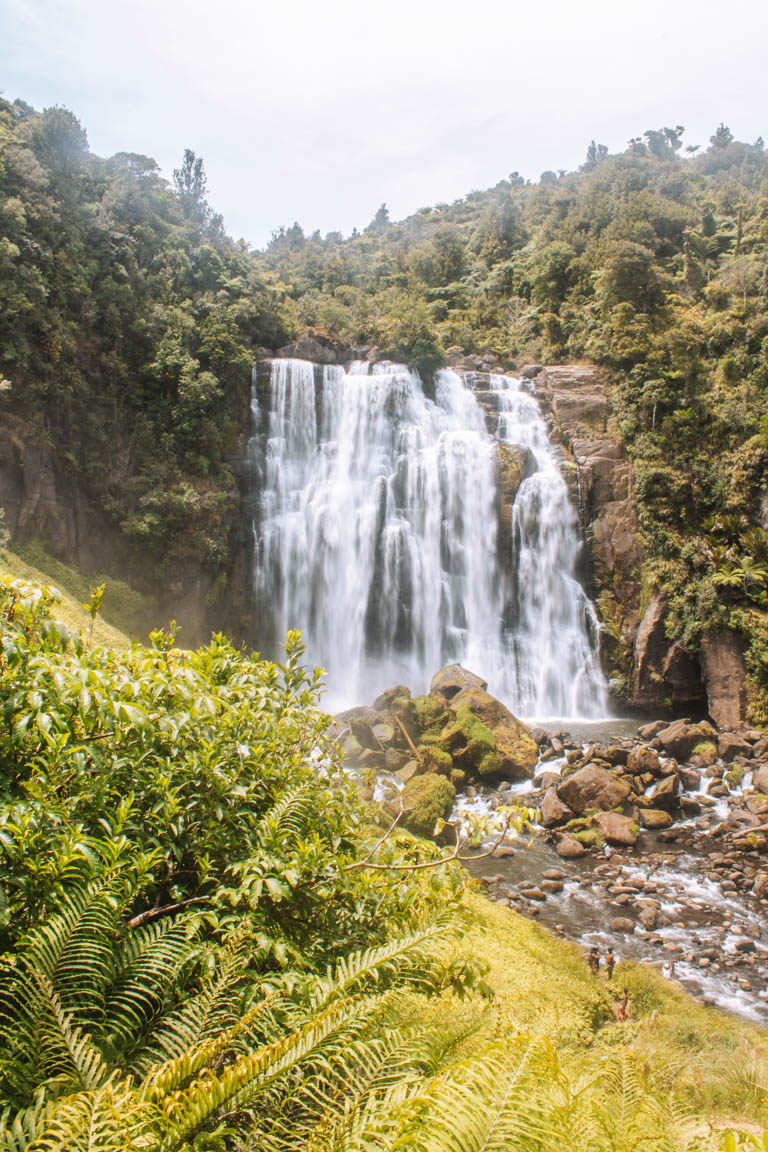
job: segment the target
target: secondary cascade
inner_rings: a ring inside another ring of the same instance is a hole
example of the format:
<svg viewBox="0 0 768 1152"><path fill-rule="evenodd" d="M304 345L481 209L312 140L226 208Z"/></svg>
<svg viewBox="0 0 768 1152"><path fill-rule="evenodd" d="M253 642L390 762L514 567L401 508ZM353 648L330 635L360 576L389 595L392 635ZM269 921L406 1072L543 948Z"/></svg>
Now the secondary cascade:
<svg viewBox="0 0 768 1152"><path fill-rule="evenodd" d="M260 648L275 655L287 630L301 629L311 661L327 669L327 707L332 710L365 701L396 682L424 692L433 673L448 661L458 661L486 677L490 690L519 715L529 717L591 717L605 715L605 689L597 655L598 629L595 612L574 574L580 546L576 521L555 451L535 399L511 376L491 376L483 386L491 395L492 429L466 378L448 370L435 373L434 399L426 395L418 375L400 364L356 362L347 369L278 358L256 367L253 397L254 432L249 445L254 545L252 589ZM520 483L507 526L499 524L497 449L500 443L528 448L533 473Z"/></svg>

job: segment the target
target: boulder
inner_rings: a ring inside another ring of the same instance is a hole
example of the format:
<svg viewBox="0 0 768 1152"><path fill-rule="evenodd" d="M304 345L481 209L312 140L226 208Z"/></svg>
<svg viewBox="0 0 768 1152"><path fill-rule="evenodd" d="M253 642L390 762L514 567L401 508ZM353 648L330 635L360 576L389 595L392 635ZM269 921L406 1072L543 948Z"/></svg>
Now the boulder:
<svg viewBox="0 0 768 1152"><path fill-rule="evenodd" d="M444 777L432 773L424 776L416 776L407 782L399 796L405 814L403 821L405 827L416 835L431 838L434 834L437 821L448 817L455 803L456 793L452 784Z"/></svg>
<svg viewBox="0 0 768 1152"><path fill-rule="evenodd" d="M546 827L554 827L566 823L574 817L574 812L558 797L555 787L549 787L542 800L540 808L542 824Z"/></svg>
<svg viewBox="0 0 768 1152"><path fill-rule="evenodd" d="M638 729L638 734L642 740L647 741L653 740L661 730L668 726L668 721L664 720L658 720L642 726Z"/></svg>
<svg viewBox="0 0 768 1152"><path fill-rule="evenodd" d="M397 685L385 691L375 699L372 706L375 711L381 712L385 712L389 711L393 700L398 699L402 699L406 700L410 698L410 691L408 687L401 685Z"/></svg>
<svg viewBox="0 0 768 1152"><path fill-rule="evenodd" d="M492 731L496 747L496 752L500 762L499 774L505 779L516 781L530 778L536 765L537 759L536 747L528 734L526 726L516 721L515 727L505 726L496 726Z"/></svg>
<svg viewBox="0 0 768 1152"><path fill-rule="evenodd" d="M568 859L574 859L579 858L585 855L587 850L584 846L571 835L564 835L560 840L556 846L556 851L561 858Z"/></svg>
<svg viewBox="0 0 768 1152"><path fill-rule="evenodd" d="M476 688L484 691L487 687L487 682L479 676L468 670L458 663L454 663L446 666L433 677L430 686L430 693L442 696L447 700L451 700L465 688Z"/></svg>
<svg viewBox="0 0 768 1152"><path fill-rule="evenodd" d="M296 358L310 361L321 364L337 364L337 352L335 344L325 336L306 331L299 336L293 349L292 356Z"/></svg>
<svg viewBox="0 0 768 1152"><path fill-rule="evenodd" d="M752 780L752 784L755 789L761 793L768 795L768 765L763 765L753 773Z"/></svg>
<svg viewBox="0 0 768 1152"><path fill-rule="evenodd" d="M451 723L442 731L443 740L451 749L454 759L463 759L472 764L483 776L498 776L513 780L530 778L538 760L538 748L527 726L512 715L504 705L480 686L472 685L464 688L450 699L449 712ZM487 747L487 732L492 736L491 747ZM484 749L480 756L480 743Z"/></svg>
<svg viewBox="0 0 768 1152"><path fill-rule="evenodd" d="M718 738L717 745L719 755L721 759L727 762L733 761L736 757L741 756L751 757L752 751L752 746L738 735L731 732L722 733Z"/></svg>
<svg viewBox="0 0 768 1152"><path fill-rule="evenodd" d="M746 672L743 641L736 633L727 629L706 631L701 640L701 661L703 678L707 693L708 709L713 721L721 730L737 730L744 722L747 707Z"/></svg>
<svg viewBox="0 0 768 1152"><path fill-rule="evenodd" d="M419 766L417 760L411 759L402 767L396 771L395 775L406 785L419 771Z"/></svg>
<svg viewBox="0 0 768 1152"><path fill-rule="evenodd" d="M640 823L645 828L649 830L657 830L667 828L673 824L673 819L669 812L650 808L641 810L639 814Z"/></svg>
<svg viewBox="0 0 768 1152"><path fill-rule="evenodd" d="M588 764L563 781L557 788L558 798L580 816L589 810L608 811L617 807L625 801L631 792L631 786L608 771L594 764Z"/></svg>
<svg viewBox="0 0 768 1152"><path fill-rule="evenodd" d="M648 796L651 806L667 810L676 808L678 804L678 798L679 781L677 775L673 774L660 780L651 790Z"/></svg>
<svg viewBox="0 0 768 1152"><path fill-rule="evenodd" d="M627 847L632 847L637 843L638 835L637 825L629 818L614 812L601 812L592 821L593 826L598 832L603 840L611 844Z"/></svg>
<svg viewBox="0 0 768 1152"><path fill-rule="evenodd" d="M668 725L657 733L656 738L660 743L666 753L680 761L688 760L696 745L709 739L711 733L701 725L694 725L685 720L677 720Z"/></svg>
<svg viewBox="0 0 768 1152"><path fill-rule="evenodd" d="M635 925L631 919L624 917L616 917L610 921L610 931L629 935L634 933Z"/></svg>
<svg viewBox="0 0 768 1152"><path fill-rule="evenodd" d="M698 792L701 786L701 777L700 772L693 769L683 767L679 767L677 773L684 790Z"/></svg>
<svg viewBox="0 0 768 1152"><path fill-rule="evenodd" d="M541 365L535 364L524 364L519 370L520 378L533 379L541 373L543 369Z"/></svg>
<svg viewBox="0 0 768 1152"><path fill-rule="evenodd" d="M637 745L630 750L627 760L627 769L633 775L641 775L647 773L656 774L659 769L659 757L657 752L646 745Z"/></svg>

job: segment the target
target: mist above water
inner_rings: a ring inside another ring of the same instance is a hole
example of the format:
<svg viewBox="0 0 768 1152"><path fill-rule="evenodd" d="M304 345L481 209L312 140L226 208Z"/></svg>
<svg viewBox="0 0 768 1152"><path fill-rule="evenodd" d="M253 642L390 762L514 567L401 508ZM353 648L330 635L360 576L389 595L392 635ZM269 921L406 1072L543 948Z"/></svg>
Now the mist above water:
<svg viewBox="0 0 768 1152"><path fill-rule="evenodd" d="M603 680L597 657L597 624L594 612L574 574L580 545L576 521L555 452L535 400L512 377L491 376L497 427L492 431L466 379L451 370L436 373L433 399L426 395L417 374L400 365L355 363L348 370L296 360L273 360L267 384L254 389L254 433L248 450L255 498L253 584L259 647L275 655L288 628L302 630L310 661L326 668L327 706L331 710L366 702L390 685L404 683L415 692L425 691L433 674L448 661L458 661L487 678L490 690L520 716L595 717L606 712ZM511 514L510 532L499 533L496 448L499 442L530 448L537 471L521 483Z"/></svg>

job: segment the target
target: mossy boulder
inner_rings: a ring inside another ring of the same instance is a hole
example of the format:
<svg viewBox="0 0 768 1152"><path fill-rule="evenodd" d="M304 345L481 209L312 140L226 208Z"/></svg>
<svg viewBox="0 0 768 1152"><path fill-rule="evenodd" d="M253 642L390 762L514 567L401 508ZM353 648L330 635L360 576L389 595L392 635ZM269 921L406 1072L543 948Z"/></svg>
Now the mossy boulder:
<svg viewBox="0 0 768 1152"><path fill-rule="evenodd" d="M432 678L430 685L430 696L442 696L446 702L450 700L465 688L472 687L487 688L487 682L479 676L460 665L455 663L446 666Z"/></svg>
<svg viewBox="0 0 768 1152"><path fill-rule="evenodd" d="M455 802L456 792L452 783L447 779L434 773L414 777L405 786L399 796L405 813L403 822L406 828L417 836L433 838L438 820L448 818Z"/></svg>
<svg viewBox="0 0 768 1152"><path fill-rule="evenodd" d="M463 769L471 769L481 776L498 775L502 766L498 756L493 732L467 707L459 709L453 716L453 720L443 730L441 736L444 746L448 748L455 764Z"/></svg>
<svg viewBox="0 0 768 1152"><path fill-rule="evenodd" d="M469 686L456 695L449 704L451 722L443 731L444 742L457 760L460 744L456 729L464 729L467 733L466 746L473 742L472 753L461 756L462 764L471 763L481 775L500 777L513 780L530 778L538 760L538 748L529 728L515 717L500 701L478 686Z"/></svg>
<svg viewBox="0 0 768 1152"><path fill-rule="evenodd" d="M441 696L431 694L414 698L409 702L412 708L413 721L422 743L424 735L430 733L437 735L447 719L447 701Z"/></svg>
<svg viewBox="0 0 768 1152"><path fill-rule="evenodd" d="M430 743L419 745L417 749L419 770L420 773L440 773L447 776L451 771L453 764L451 754L437 744Z"/></svg>

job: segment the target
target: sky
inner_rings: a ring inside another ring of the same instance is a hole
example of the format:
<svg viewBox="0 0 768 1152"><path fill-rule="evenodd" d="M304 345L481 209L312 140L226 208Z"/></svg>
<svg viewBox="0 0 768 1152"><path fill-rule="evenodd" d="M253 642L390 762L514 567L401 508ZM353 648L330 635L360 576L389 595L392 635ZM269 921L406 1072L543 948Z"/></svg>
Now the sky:
<svg viewBox="0 0 768 1152"><path fill-rule="evenodd" d="M70 108L84 124L94 153L137 152L153 156L169 179L187 146L204 159L212 208L223 214L228 232L261 248L276 227L298 221L306 231L349 231L364 227L384 201L393 219L496 183L514 170L535 181L544 169L577 168L592 138L616 152L647 128L683 124L686 143L704 145L722 119L739 139L768 138L768 4L761 0L524 0L387 0L386 5L355 0L4 0L0 6L0 90L6 99L21 98L38 109L57 104Z"/></svg>

